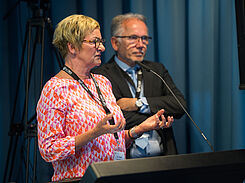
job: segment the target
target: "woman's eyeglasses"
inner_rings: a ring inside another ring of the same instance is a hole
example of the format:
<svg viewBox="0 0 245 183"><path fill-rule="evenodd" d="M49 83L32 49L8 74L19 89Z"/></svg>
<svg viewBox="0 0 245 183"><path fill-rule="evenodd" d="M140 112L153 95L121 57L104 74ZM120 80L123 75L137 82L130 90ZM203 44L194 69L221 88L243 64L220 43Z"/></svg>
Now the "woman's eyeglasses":
<svg viewBox="0 0 245 183"><path fill-rule="evenodd" d="M96 39L94 40L83 40L83 42L88 42L86 43L94 44L96 49L98 49L101 43L102 44L104 45L105 41L105 39Z"/></svg>

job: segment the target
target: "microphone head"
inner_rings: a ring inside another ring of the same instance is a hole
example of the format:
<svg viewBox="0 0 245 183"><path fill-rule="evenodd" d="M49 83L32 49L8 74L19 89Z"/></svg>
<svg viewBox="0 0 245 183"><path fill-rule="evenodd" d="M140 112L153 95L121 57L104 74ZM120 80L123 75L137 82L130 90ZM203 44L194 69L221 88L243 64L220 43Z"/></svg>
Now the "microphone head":
<svg viewBox="0 0 245 183"><path fill-rule="evenodd" d="M149 73L151 70L149 67L142 63L138 61L135 61L136 65L137 64L148 71Z"/></svg>

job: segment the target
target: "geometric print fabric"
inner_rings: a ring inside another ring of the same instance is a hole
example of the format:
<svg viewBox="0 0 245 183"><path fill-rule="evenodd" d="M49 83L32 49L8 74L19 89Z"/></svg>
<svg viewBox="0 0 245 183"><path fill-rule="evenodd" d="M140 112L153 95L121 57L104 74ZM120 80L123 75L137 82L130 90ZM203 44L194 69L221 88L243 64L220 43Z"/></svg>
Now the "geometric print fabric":
<svg viewBox="0 0 245 183"><path fill-rule="evenodd" d="M52 77L45 85L42 91L37 107L38 133L38 142L40 153L44 160L48 162L52 162L54 170L52 181L56 181L69 178L82 177L88 167L92 162L107 161L113 160L114 154L113 154L117 144L113 134L105 134L91 141L76 151L75 148L75 136L83 133L95 127L96 124L104 118L106 114L100 102L96 102L83 88L76 80L70 79L63 79L56 77ZM114 119L116 124L120 118L124 118L120 107L116 104L116 100L112 92L111 84L108 79L100 75L93 74L105 99L108 108L113 114ZM84 79L83 81L88 87L95 97L99 99L94 83L91 78L89 79ZM118 132L119 140L119 148L123 150L125 156L126 155L125 142L125 131Z"/></svg>

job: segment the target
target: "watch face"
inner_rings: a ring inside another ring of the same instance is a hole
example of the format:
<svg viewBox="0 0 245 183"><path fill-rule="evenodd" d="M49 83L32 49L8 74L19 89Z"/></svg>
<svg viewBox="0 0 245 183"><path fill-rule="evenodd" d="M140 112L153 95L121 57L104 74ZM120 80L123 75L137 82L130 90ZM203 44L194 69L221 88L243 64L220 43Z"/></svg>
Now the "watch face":
<svg viewBox="0 0 245 183"><path fill-rule="evenodd" d="M137 107L141 107L143 104L141 100L142 99L140 99L136 100L136 103L135 103Z"/></svg>

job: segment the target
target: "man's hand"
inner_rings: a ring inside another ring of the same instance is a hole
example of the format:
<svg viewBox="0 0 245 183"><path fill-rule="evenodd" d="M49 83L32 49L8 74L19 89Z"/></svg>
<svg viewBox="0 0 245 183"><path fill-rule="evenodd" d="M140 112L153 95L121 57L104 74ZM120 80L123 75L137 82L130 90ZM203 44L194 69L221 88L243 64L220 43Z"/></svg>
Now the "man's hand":
<svg viewBox="0 0 245 183"><path fill-rule="evenodd" d="M137 98L122 98L118 100L117 103L120 107L122 110L127 111L137 111L138 109L139 108L135 105Z"/></svg>

